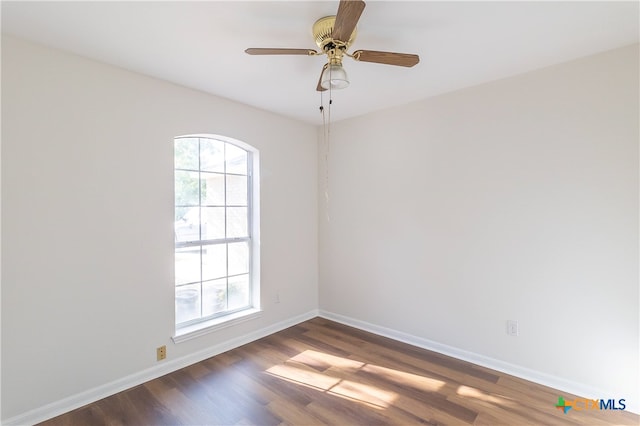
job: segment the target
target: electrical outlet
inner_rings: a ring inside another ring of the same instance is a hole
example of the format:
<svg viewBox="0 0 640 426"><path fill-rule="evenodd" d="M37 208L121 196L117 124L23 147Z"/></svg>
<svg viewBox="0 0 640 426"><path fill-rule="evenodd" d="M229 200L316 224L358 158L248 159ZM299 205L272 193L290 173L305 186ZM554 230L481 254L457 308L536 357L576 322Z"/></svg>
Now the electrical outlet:
<svg viewBox="0 0 640 426"><path fill-rule="evenodd" d="M519 326L518 321L512 320L508 320L507 323L507 334L511 336L516 336L516 338L519 334Z"/></svg>
<svg viewBox="0 0 640 426"><path fill-rule="evenodd" d="M157 348L157 361L160 361L165 359L166 357L166 346L164 345L162 346Z"/></svg>

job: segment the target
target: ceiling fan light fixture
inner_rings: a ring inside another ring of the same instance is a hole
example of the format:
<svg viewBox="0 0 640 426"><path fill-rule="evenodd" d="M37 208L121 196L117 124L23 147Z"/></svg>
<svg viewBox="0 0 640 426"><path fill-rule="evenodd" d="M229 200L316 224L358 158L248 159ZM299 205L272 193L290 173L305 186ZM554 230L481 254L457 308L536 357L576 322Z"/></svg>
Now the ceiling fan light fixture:
<svg viewBox="0 0 640 426"><path fill-rule="evenodd" d="M330 89L343 89L349 86L349 80L345 71L342 66L342 58L346 56L360 62L366 62L408 67L412 67L419 63L419 56L415 54L367 50L358 50L349 55L348 51L357 34L357 24L366 5L363 0L340 0L336 16L326 16L316 21L312 27L312 33L315 41L320 51L309 49L279 48L249 48L244 51L250 55L301 55L308 56L327 55L327 61L324 65L315 89L320 92Z"/></svg>
<svg viewBox="0 0 640 426"><path fill-rule="evenodd" d="M322 75L321 82L321 87L325 89L343 89L349 86L350 82L349 82L347 74L341 64L330 64L324 71Z"/></svg>

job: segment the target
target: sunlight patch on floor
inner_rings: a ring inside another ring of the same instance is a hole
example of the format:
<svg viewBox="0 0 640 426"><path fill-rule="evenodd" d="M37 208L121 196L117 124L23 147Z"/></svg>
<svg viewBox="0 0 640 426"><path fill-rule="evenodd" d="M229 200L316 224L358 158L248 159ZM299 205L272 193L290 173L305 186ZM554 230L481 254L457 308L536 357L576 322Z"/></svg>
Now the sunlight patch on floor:
<svg viewBox="0 0 640 426"><path fill-rule="evenodd" d="M445 386L446 382L415 374L379 366L368 364L361 369L361 370L371 373L400 385L413 387L424 391L435 392Z"/></svg>
<svg viewBox="0 0 640 426"><path fill-rule="evenodd" d="M280 364L274 365L264 371L271 376L340 397L365 404L373 408L382 409L389 407L398 397L396 392L376 386L344 378L345 375L354 374L360 371L383 379L400 386L407 386L428 392L435 392L445 386L445 382L416 374L362 362L313 350L306 350ZM328 367L321 372L314 369L320 365Z"/></svg>
<svg viewBox="0 0 640 426"><path fill-rule="evenodd" d="M314 372L290 365L284 365L280 364L269 368L266 371L272 375L279 377L286 378L292 381L306 384L306 385L323 390L328 390L340 382L340 378L325 375L320 373Z"/></svg>
<svg viewBox="0 0 640 426"><path fill-rule="evenodd" d="M336 356L313 350L306 350L289 359L296 361L304 362L305 359L310 359L318 361L340 369L350 369L357 370L361 368L365 365L364 363L347 358Z"/></svg>
<svg viewBox="0 0 640 426"><path fill-rule="evenodd" d="M356 382L349 380L310 371L291 365L276 365L266 370L268 374L290 382L303 385L326 393L358 402L363 403L373 408L382 409L389 407L396 398L398 394L381 389L377 387Z"/></svg>
<svg viewBox="0 0 640 426"><path fill-rule="evenodd" d="M394 392L387 391L375 386L368 385L348 380L341 380L340 383L333 387L328 393L357 400L365 402L381 408L387 408L394 402L398 395Z"/></svg>
<svg viewBox="0 0 640 426"><path fill-rule="evenodd" d="M462 385L458 387L458 388L456 393L463 397L473 398L481 400L487 402L503 406L509 406L511 407L516 405L512 398L497 396L492 395L475 388L467 386Z"/></svg>

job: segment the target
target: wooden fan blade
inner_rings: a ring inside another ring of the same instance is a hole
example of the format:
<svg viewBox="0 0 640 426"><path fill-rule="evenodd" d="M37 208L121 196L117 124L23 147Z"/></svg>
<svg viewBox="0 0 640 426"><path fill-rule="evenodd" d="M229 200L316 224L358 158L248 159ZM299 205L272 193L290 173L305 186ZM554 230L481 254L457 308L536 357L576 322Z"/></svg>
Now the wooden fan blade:
<svg viewBox="0 0 640 426"><path fill-rule="evenodd" d="M328 65L329 64L325 64L323 67L318 80L317 88L316 90L320 92L328 90L321 86L322 77L325 70L327 69Z"/></svg>
<svg viewBox="0 0 640 426"><path fill-rule="evenodd" d="M362 0L341 0L338 9L332 33L332 38L335 40L339 40L345 42L349 41L350 38L366 5Z"/></svg>
<svg viewBox="0 0 640 426"><path fill-rule="evenodd" d="M280 48L249 48L244 51L248 54L253 55L305 55L312 56L318 54L318 52L312 49L302 49Z"/></svg>
<svg viewBox="0 0 640 426"><path fill-rule="evenodd" d="M369 62L392 65L408 67L411 67L419 63L419 56L414 54L410 54L390 52L363 50L359 50L354 52L352 56L356 60L364 62Z"/></svg>

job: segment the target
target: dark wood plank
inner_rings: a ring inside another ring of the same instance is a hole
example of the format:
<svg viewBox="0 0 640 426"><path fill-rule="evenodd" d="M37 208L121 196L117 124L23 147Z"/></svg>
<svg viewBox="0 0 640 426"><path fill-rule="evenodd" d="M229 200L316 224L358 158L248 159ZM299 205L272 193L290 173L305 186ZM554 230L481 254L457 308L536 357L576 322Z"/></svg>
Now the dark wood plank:
<svg viewBox="0 0 640 426"><path fill-rule="evenodd" d="M320 318L315 318L298 325L54 418L41 424L55 426L98 425L245 425L310 425L327 424L380 425L384 424L469 425L563 424L576 425L640 424L640 417L629 412L592 410L566 414L554 408L559 394L571 399L577 397L544 386Z"/></svg>

